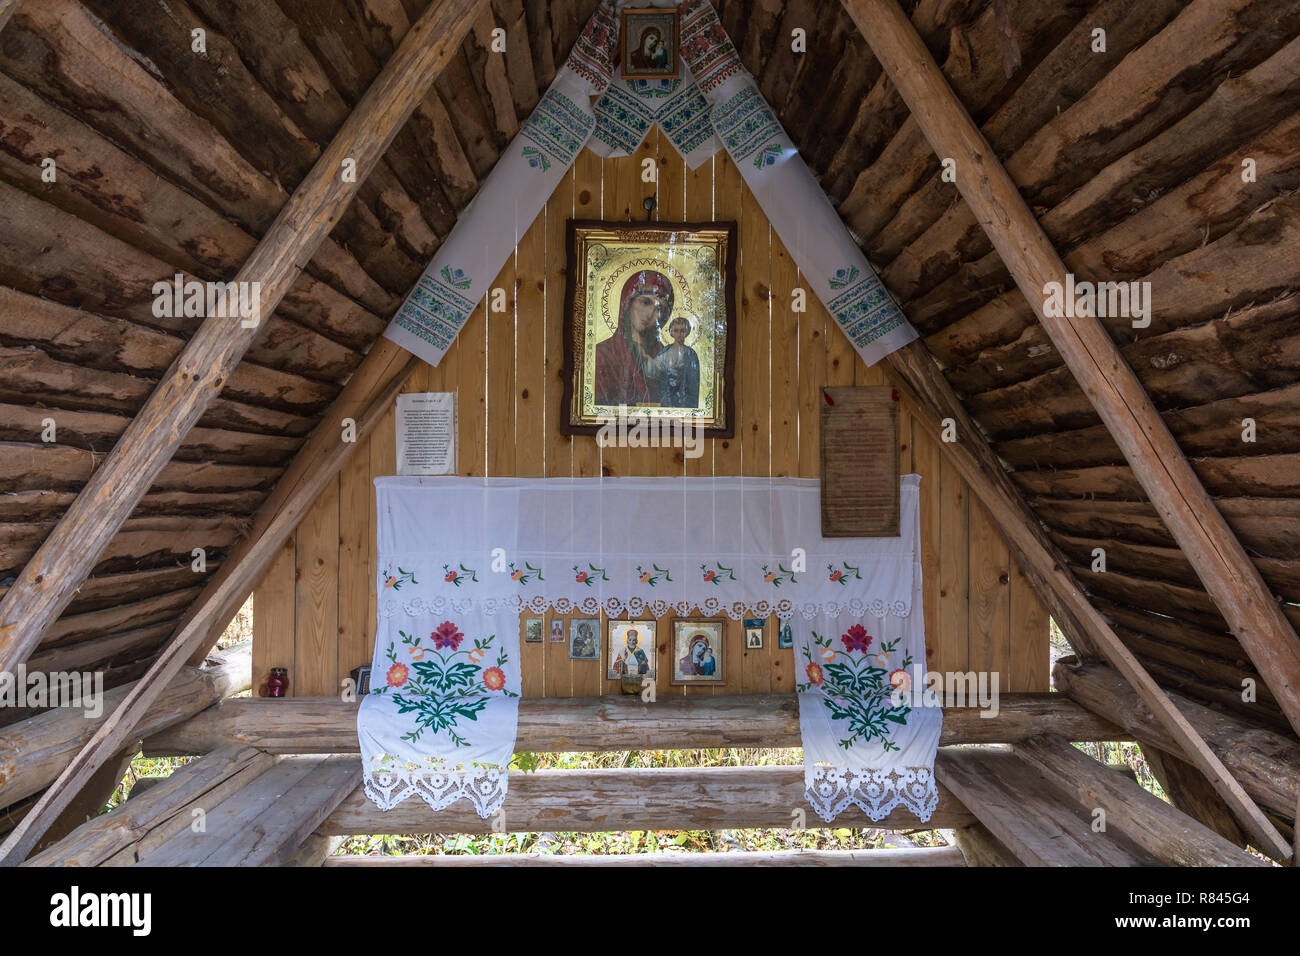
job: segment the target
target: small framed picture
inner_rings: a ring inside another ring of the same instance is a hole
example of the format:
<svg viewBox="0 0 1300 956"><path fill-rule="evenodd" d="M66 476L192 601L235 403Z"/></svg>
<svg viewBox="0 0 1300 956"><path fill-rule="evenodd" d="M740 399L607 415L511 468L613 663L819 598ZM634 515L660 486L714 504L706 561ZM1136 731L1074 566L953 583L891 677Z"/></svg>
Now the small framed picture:
<svg viewBox="0 0 1300 956"><path fill-rule="evenodd" d="M779 619L778 649L789 649L793 647L793 632L791 619Z"/></svg>
<svg viewBox="0 0 1300 956"><path fill-rule="evenodd" d="M561 643L565 642L564 623L563 619L557 618L551 620L550 627L550 638L551 642Z"/></svg>
<svg viewBox="0 0 1300 956"><path fill-rule="evenodd" d="M746 649L762 649L764 645L764 634L766 621L761 619L744 619Z"/></svg>
<svg viewBox="0 0 1300 956"><path fill-rule="evenodd" d="M673 645L672 650L673 670L671 685L720 684L725 682L723 657L725 621L719 618L701 618L697 619L676 619L673 625Z"/></svg>
<svg viewBox="0 0 1300 956"><path fill-rule="evenodd" d="M574 660L584 660L599 661L599 635L600 623L598 618L573 618L570 622L569 647L569 659Z"/></svg>
<svg viewBox="0 0 1300 956"><path fill-rule="evenodd" d="M613 680L640 677L656 680L656 638L657 622L653 620L609 620L608 625L608 654L607 679Z"/></svg>
<svg viewBox="0 0 1300 956"><path fill-rule="evenodd" d="M540 618L526 618L524 622L525 643L541 643L543 640L543 620Z"/></svg>
<svg viewBox="0 0 1300 956"><path fill-rule="evenodd" d="M677 7L665 8L624 8L621 21L621 70L624 79L677 79L681 73L678 63L679 13Z"/></svg>

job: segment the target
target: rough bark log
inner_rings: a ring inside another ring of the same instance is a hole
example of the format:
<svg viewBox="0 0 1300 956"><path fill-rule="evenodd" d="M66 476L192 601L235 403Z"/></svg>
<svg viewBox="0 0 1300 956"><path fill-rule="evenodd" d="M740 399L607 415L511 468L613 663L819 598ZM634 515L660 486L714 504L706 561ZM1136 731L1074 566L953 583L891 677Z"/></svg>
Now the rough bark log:
<svg viewBox="0 0 1300 956"><path fill-rule="evenodd" d="M613 697L581 699L526 698L520 702L517 750L539 752L567 752L798 746L800 738L797 698L791 695L742 695L706 698L663 698L650 706ZM356 714L359 705L334 698L298 698L271 701L251 698L225 701L145 742L148 755L204 754L232 741L274 753L357 753ZM1057 695L1002 695L998 716L985 718L977 708L945 708L942 744L1015 742L1050 730L1077 740L1117 739L1118 729L1075 707L1062 707Z"/></svg>

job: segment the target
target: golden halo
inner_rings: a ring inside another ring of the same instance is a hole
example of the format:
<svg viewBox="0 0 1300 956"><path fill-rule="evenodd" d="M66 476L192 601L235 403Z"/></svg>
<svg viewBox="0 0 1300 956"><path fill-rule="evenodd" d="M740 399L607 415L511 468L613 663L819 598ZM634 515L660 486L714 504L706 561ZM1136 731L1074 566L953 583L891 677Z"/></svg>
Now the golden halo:
<svg viewBox="0 0 1300 956"><path fill-rule="evenodd" d="M618 332L618 310L623 285L630 273L646 270L656 271L668 278L674 294L674 310L681 309L688 313L695 313L691 301L691 290L683 275L669 263L655 257L638 257L624 263L611 271L603 280L599 292L599 301L601 318L606 328L612 333Z"/></svg>

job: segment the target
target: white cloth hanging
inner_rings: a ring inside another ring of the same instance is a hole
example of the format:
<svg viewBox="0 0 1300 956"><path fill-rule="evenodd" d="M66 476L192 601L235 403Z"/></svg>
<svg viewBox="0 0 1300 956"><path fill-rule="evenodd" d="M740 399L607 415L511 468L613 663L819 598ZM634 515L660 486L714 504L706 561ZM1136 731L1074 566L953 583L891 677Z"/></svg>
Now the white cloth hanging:
<svg viewBox="0 0 1300 956"><path fill-rule="evenodd" d="M370 693L357 717L366 794L384 810L417 795L436 810L467 797L483 817L496 813L505 797L517 725L520 672L517 616L521 611L619 615L727 615L736 620L775 614L796 619L796 661L816 653L823 674L838 679L837 657L855 665L856 691L878 686L908 656L924 661L923 607L920 599L919 475L901 479L898 538L821 538L820 482L810 479L726 478L377 478L378 620ZM841 704L844 690L822 676L820 686L801 688L801 719L808 756L810 803L828 820L850 800L876 811L901 801L927 818L934 782L918 773L932 767L940 714L897 710L881 720L888 734L858 732L850 741L835 710L847 706L861 719L863 706ZM860 664L862 647L835 647L836 660L826 660L819 640L860 642L855 626L875 642L872 653L892 655L883 663ZM804 683L813 682L812 656L799 665Z"/></svg>
<svg viewBox="0 0 1300 956"><path fill-rule="evenodd" d="M617 70L620 9L626 6L674 6L675 0L602 0L546 94L502 155L384 333L386 337L436 366L581 150L588 144L601 156L629 155L657 123L693 169L724 147L807 282L869 367L918 336L853 240L745 67L708 0L681 2L680 79L656 81L626 81Z"/></svg>

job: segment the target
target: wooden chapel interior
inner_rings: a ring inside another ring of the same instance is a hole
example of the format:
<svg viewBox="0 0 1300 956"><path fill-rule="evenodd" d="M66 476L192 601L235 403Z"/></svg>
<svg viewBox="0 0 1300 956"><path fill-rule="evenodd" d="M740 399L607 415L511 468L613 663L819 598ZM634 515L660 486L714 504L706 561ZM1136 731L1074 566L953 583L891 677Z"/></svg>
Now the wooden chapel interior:
<svg viewBox="0 0 1300 956"><path fill-rule="evenodd" d="M1300 381L1297 336L1300 8L1281 0L917 0L718 0L720 19L809 166L923 338L868 369L813 296L802 314L787 308L801 275L725 153L692 171L657 130L627 159L582 153L493 285L507 290L504 312L478 307L443 363L431 368L380 337L387 320L545 89L596 4L591 0L148 0L0 0L0 613L0 669L103 670L117 710L91 726L55 712L0 712L0 855L37 862L320 863L331 836L380 832L477 832L490 826L465 809L398 808L382 818L358 791L354 704L338 699L339 681L371 656L375 618L373 478L395 473L392 400L397 392L456 391L460 474L493 476L754 475L817 477L821 387L889 384L901 392L901 470L920 472L928 668L999 673L1002 718L946 713L944 742L1013 746L940 752L941 806L930 826L958 831L961 848L930 863L1247 864L1246 843L1285 861L1300 797L1300 560ZM686 460L678 449L608 449L558 432L566 219L739 221L737 434ZM520 751L799 745L792 652L744 649L739 621L729 624L730 680L632 714L596 665L568 660L566 644L525 644ZM511 789L511 816L550 830L787 825L803 781L799 767L524 776ZM264 328L236 338L198 319L160 319L150 309L153 282L178 270L202 278L259 277L277 303ZM1149 329L1117 319L1056 328L1020 290L1062 262L1080 276L1150 282L1156 309ZM196 850L175 837L180 808L219 792L235 820L269 794L296 793L264 811L275 838ZM83 823L143 739L149 752L206 754L114 822ZM1137 739L1174 805L1151 806L1134 783L1068 746L1067 741ZM255 639L202 668L220 632L252 592ZM224 699L263 680L272 665L290 668L291 701ZM1080 835L1095 800L1136 822L1103 842ZM1050 669L1049 618L1055 618L1083 663ZM358 183L332 175L342 157L358 158ZM190 56L193 25L206 30L207 59ZM528 40L490 52L492 29ZM940 155L975 173L946 182ZM351 448L336 439L349 416L361 439ZM806 26L807 52L793 52L787 37ZM859 853L842 862L921 862ZM41 178L43 157L57 157L58 179ZM707 785L719 808L690 796Z"/></svg>

